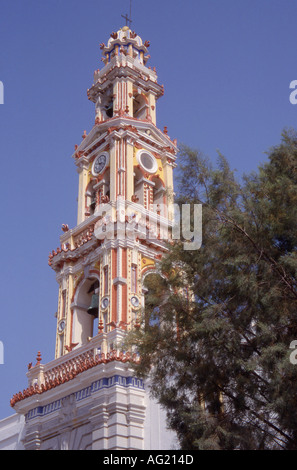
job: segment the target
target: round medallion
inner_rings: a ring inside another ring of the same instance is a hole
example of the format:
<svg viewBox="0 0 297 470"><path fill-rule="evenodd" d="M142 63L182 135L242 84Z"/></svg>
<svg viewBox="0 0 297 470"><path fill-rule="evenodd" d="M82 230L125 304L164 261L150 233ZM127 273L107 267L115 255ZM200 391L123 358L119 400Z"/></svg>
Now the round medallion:
<svg viewBox="0 0 297 470"><path fill-rule="evenodd" d="M96 157L93 163L92 170L93 175L95 176L100 174L103 172L107 165L109 160L109 154L106 152L102 152Z"/></svg>
<svg viewBox="0 0 297 470"><path fill-rule="evenodd" d="M59 323L58 328L58 332L61 333L64 331L66 325L65 320L61 320Z"/></svg>
<svg viewBox="0 0 297 470"><path fill-rule="evenodd" d="M158 168L158 165L156 160L154 156L149 152L145 150L140 150L137 154L137 159L140 165L147 173L151 173L152 174L156 172Z"/></svg>
<svg viewBox="0 0 297 470"><path fill-rule="evenodd" d="M109 304L109 300L108 297L104 297L101 302L101 307L102 309L106 309L107 308Z"/></svg>
<svg viewBox="0 0 297 470"><path fill-rule="evenodd" d="M131 302L134 308L135 306L135 308L139 307L140 302L139 301L138 297L134 296L132 297L131 298Z"/></svg>

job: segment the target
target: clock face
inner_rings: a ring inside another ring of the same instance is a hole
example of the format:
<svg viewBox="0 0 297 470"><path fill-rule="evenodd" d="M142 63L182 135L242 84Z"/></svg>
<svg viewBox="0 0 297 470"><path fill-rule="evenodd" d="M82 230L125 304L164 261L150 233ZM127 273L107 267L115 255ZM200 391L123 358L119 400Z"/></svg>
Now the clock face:
<svg viewBox="0 0 297 470"><path fill-rule="evenodd" d="M99 155L98 155L94 161L92 171L93 174L96 175L100 174L104 170L107 165L108 161L108 154L105 152Z"/></svg>

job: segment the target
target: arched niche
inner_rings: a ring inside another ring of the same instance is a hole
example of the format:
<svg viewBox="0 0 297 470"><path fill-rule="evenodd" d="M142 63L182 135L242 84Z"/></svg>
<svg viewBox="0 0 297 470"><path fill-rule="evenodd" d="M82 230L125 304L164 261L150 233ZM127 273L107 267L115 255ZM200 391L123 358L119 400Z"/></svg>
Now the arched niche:
<svg viewBox="0 0 297 470"><path fill-rule="evenodd" d="M154 183L153 186L153 199L154 209L153 209L155 212L159 210L161 215L165 217L167 216L166 191L165 186L161 178L157 176L153 176L150 180Z"/></svg>
<svg viewBox="0 0 297 470"><path fill-rule="evenodd" d="M114 99L112 94L112 90L111 87L105 95L102 102L102 109L101 107L102 113L102 117L104 121L113 117L114 113Z"/></svg>
<svg viewBox="0 0 297 470"><path fill-rule="evenodd" d="M102 182L102 188L101 199L103 195L107 199L103 200L104 203L109 201L110 199L110 168L108 167L105 171L103 175ZM100 202L102 202L101 200Z"/></svg>
<svg viewBox="0 0 297 470"><path fill-rule="evenodd" d="M136 167L134 167L134 195L136 198L137 203L144 205L144 177L143 173L140 168Z"/></svg>
<svg viewBox="0 0 297 470"><path fill-rule="evenodd" d="M133 100L133 116L134 118L144 120L148 118L148 101L146 97L142 94L138 93L134 95Z"/></svg>
<svg viewBox="0 0 297 470"><path fill-rule="evenodd" d="M90 216L90 215L94 214L96 208L97 202L97 191L95 187L96 181L92 180L88 185L85 192L85 202L86 216Z"/></svg>
<svg viewBox="0 0 297 470"><path fill-rule="evenodd" d="M72 335L72 343L81 345L87 343L88 338L95 336L98 332L99 295L99 280L96 276L82 280L76 291L72 308L73 308ZM95 302L96 298L98 302Z"/></svg>

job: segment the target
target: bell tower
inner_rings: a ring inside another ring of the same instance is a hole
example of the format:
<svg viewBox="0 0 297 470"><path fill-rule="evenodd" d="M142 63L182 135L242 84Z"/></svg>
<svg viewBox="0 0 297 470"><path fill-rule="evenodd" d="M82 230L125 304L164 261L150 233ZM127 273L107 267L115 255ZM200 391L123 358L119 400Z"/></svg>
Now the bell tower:
<svg viewBox="0 0 297 470"><path fill-rule="evenodd" d="M65 229L61 239L61 248L50 254L49 264L55 270L60 288L57 329L56 358L65 354L71 349L82 345L98 334L108 334L116 329L125 330L134 326L143 303L142 278L145 270L152 268L164 249L163 237L170 226L167 208L173 189L172 172L175 158L176 146L169 138L166 131L160 131L156 126L156 102L163 94L163 87L158 84L156 71L147 66L149 41L144 41L126 26L112 33L107 45L101 44L104 67L94 72L94 83L88 91L88 99L95 104L95 124L89 134L84 134L82 143L77 147L73 156L79 176L77 226L70 230ZM103 348L106 353L108 345L104 341Z"/></svg>
<svg viewBox="0 0 297 470"><path fill-rule="evenodd" d="M151 409L143 383L133 377L130 362L138 360L137 355L121 350L121 343L128 329L138 328L144 301L143 278L155 270L156 264L165 251L172 224L171 206L173 191L173 171L177 151L176 142L169 138L166 127L162 132L156 125L156 101L165 93L162 85L158 84L156 70L147 66L149 42L144 41L127 26L111 34L107 44L101 44L103 68L94 72L94 82L87 92L88 98L94 105L94 125L89 133L85 131L72 156L78 172L78 191L77 224L73 229L63 224L60 246L49 254L49 265L54 270L59 287L55 355L55 359L44 366L39 355L36 364L28 370L29 388L15 395L11 402L17 412L25 414L28 424L25 442L25 448L59 448L62 442L69 447L104 449L152 448L145 436L146 411ZM70 410L65 419L67 430L80 428L80 440L70 432L65 438L64 426L57 427L56 418L61 419L61 411L66 403ZM39 431L34 431L38 416ZM50 426L48 416L52 413L53 420Z"/></svg>

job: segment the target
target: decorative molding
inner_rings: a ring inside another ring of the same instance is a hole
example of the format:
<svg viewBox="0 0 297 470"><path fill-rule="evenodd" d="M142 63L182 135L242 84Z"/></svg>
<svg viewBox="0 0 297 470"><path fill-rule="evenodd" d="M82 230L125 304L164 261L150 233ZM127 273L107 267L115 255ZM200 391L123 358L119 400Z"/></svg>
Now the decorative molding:
<svg viewBox="0 0 297 470"><path fill-rule="evenodd" d="M144 383L142 379L137 379L136 377L130 376L127 377L119 375L115 375L111 377L105 377L93 382L90 386L84 388L78 391L73 394L67 396L45 405L36 407L32 409L27 413L25 417L27 421L31 420L37 417L42 417L57 411L63 409L64 405L69 402L74 403L74 396L76 403L90 397L92 394L96 393L101 390L110 388L116 386L120 386L126 388L133 388L141 390L144 390Z"/></svg>
<svg viewBox="0 0 297 470"><path fill-rule="evenodd" d="M57 367L53 378L46 378L44 383L32 385L26 389L14 395L9 404L14 407L16 403L37 394L41 394L75 378L79 374L89 369L99 365L114 361L124 362L122 363L131 362L138 363L139 359L136 354L125 353L121 352L118 355L116 349L105 355L104 353L98 354L93 358L89 354L85 354L84 357L75 357L73 361L64 366Z"/></svg>

